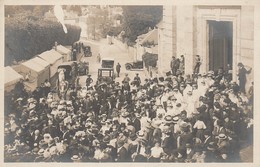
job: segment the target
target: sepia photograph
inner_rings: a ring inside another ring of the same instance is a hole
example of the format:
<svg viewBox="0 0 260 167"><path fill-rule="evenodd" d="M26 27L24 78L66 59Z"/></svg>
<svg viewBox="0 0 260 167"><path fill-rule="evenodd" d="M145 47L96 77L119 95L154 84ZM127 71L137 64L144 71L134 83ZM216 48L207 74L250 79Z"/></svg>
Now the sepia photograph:
<svg viewBox="0 0 260 167"><path fill-rule="evenodd" d="M37 5L4 4L3 28L4 32L4 59L3 135L3 163L65 163L123 163L127 164L140 163L237 163L255 163L255 124L254 89L255 73L256 25L260 26L256 11L260 8L253 5L234 5L186 4L136 5L84 4L64 4Z"/></svg>

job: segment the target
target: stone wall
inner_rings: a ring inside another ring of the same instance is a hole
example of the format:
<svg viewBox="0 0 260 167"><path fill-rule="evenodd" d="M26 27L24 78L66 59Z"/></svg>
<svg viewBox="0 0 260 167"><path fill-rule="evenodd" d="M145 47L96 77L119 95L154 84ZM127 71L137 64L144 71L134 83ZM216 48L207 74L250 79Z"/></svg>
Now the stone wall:
<svg viewBox="0 0 260 167"><path fill-rule="evenodd" d="M241 40L241 52L240 61L244 64L246 69L248 69L253 68L254 56L254 7L252 6L242 6L241 9ZM249 75L247 75L247 77L248 81L246 87L248 88L253 80L254 72L254 70L253 69Z"/></svg>

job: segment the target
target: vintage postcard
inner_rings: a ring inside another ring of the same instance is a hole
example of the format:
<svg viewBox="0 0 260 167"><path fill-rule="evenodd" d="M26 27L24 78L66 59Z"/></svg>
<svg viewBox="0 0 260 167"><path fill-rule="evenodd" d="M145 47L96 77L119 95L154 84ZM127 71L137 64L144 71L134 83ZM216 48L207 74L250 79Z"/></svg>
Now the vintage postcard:
<svg viewBox="0 0 260 167"><path fill-rule="evenodd" d="M229 1L207 1L203 0L154 2L144 1L100 1L65 1L2 1L1 20L3 24L1 33L3 85L2 89L1 142L1 166L46 165L114 165L165 165L212 165L259 166L259 116L258 110L259 77L258 66L260 50L260 3L253 0Z"/></svg>

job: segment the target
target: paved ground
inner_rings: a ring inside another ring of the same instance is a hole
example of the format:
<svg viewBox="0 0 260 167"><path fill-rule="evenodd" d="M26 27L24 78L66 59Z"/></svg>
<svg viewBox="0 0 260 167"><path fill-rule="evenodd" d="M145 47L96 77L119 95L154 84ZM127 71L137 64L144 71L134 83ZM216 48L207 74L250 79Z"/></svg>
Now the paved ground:
<svg viewBox="0 0 260 167"><path fill-rule="evenodd" d="M99 52L102 58L113 58L115 61L115 67L118 62L121 64L121 72L120 77L115 79L116 82L120 82L124 79L125 73L128 73L130 78L133 79L136 73L139 73L140 78L144 79L145 75L144 71L140 70L136 71L126 71L125 67L125 63L129 62L133 62L133 55L129 54L128 49L126 49L120 41L118 41L111 45L108 44L106 39L103 39L99 41L88 41L83 39L79 40L85 44L91 45L91 47L93 55L92 57L82 57L81 61L84 61L89 62L90 66L90 74L91 74L94 81L95 82L97 78L97 73L98 69L101 65L97 61L97 56ZM80 79L80 83L81 85L85 85L85 81L87 76L81 76Z"/></svg>

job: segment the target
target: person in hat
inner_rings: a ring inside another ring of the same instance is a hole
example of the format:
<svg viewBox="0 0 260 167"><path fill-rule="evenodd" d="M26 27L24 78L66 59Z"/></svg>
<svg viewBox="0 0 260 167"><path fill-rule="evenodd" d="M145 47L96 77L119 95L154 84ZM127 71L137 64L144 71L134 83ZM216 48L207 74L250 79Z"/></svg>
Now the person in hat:
<svg viewBox="0 0 260 167"><path fill-rule="evenodd" d="M176 73L179 67L179 59L176 59L175 56L172 56L172 59L170 64L171 70L173 76L176 76Z"/></svg>
<svg viewBox="0 0 260 167"><path fill-rule="evenodd" d="M193 74L199 74L200 70L200 67L202 63L201 64L201 60L200 55L196 55L195 58L195 64L193 72Z"/></svg>
<svg viewBox="0 0 260 167"><path fill-rule="evenodd" d="M139 139L136 134L137 133L130 133L128 141L129 146L128 144L128 150L131 157L135 152L136 152L138 144Z"/></svg>
<svg viewBox="0 0 260 167"><path fill-rule="evenodd" d="M139 73L136 73L136 77L135 75L134 80L135 82L137 87L139 87L141 83L141 78L139 77Z"/></svg>
<svg viewBox="0 0 260 167"><path fill-rule="evenodd" d="M193 156L195 153L195 151L190 143L187 143L185 147L185 151L183 157L184 155L185 162L188 162L192 160Z"/></svg>
<svg viewBox="0 0 260 167"><path fill-rule="evenodd" d="M117 143L117 157L116 161L119 162L125 162L129 161L129 156L126 148L124 147L125 141L121 140L120 139Z"/></svg>
<svg viewBox="0 0 260 167"><path fill-rule="evenodd" d="M248 71L241 62L239 63L238 64L238 75L237 73L238 78L240 91L245 94L246 93L245 89L246 81L247 83L246 75L251 73L252 69L251 67Z"/></svg>
<svg viewBox="0 0 260 167"><path fill-rule="evenodd" d="M166 154L169 155L171 155L172 151L177 148L177 142L175 138L174 138L170 129L166 129L163 131L162 140L162 144L161 146Z"/></svg>
<svg viewBox="0 0 260 167"><path fill-rule="evenodd" d="M133 125L135 129L136 133L137 132L141 129L141 120L140 122L141 114L137 112L133 114L135 115L133 116L131 121L130 124L131 125Z"/></svg>
<svg viewBox="0 0 260 167"><path fill-rule="evenodd" d="M181 122L180 125L181 133L177 139L177 147L180 148L185 148L186 144L188 143L192 143L193 139L193 136L191 132L190 133L190 128L189 124L185 122Z"/></svg>
<svg viewBox="0 0 260 167"><path fill-rule="evenodd" d="M205 161L203 162L217 162L217 158L216 151L217 146L216 146L215 142L210 142L207 147L206 150L205 157Z"/></svg>
<svg viewBox="0 0 260 167"><path fill-rule="evenodd" d="M180 62L179 66L180 74L183 75L184 75L185 71L185 60L184 55L181 55L180 58Z"/></svg>
<svg viewBox="0 0 260 167"><path fill-rule="evenodd" d="M228 137L227 138L226 134L222 133L220 133L217 138L218 138L217 145L217 151L220 157L224 159L225 160L227 159L229 155L228 154L230 150L230 145Z"/></svg>
<svg viewBox="0 0 260 167"><path fill-rule="evenodd" d="M204 137L203 139L205 139L201 141L203 141L203 148L206 149L207 149L207 148L209 145L209 143L214 141L213 137L212 136L211 131L207 130L206 129L203 133Z"/></svg>
<svg viewBox="0 0 260 167"><path fill-rule="evenodd" d="M91 75L88 75L87 80L86 78L86 83L87 89L89 87L92 82L93 84L93 78L92 80Z"/></svg>
<svg viewBox="0 0 260 167"><path fill-rule="evenodd" d="M119 62L118 63L116 66L117 77L119 77L121 69L121 66Z"/></svg>
<svg viewBox="0 0 260 167"><path fill-rule="evenodd" d="M147 145L147 140L143 138L140 138L138 141L137 148L135 152L135 154L134 152L131 156L133 162L147 162L147 160L149 152Z"/></svg>
<svg viewBox="0 0 260 167"><path fill-rule="evenodd" d="M129 85L130 80L131 80L126 72L124 79L123 78L122 83L128 83Z"/></svg>

